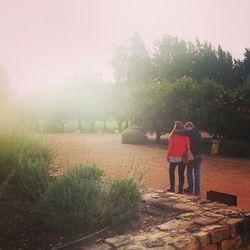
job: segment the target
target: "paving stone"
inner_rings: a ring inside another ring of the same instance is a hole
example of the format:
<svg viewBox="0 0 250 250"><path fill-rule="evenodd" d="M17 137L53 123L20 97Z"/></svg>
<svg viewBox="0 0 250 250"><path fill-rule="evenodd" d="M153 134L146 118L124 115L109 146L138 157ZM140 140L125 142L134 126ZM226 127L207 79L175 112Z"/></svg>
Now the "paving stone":
<svg viewBox="0 0 250 250"><path fill-rule="evenodd" d="M180 198L179 201L185 203L190 203L190 200L185 197L184 198Z"/></svg>
<svg viewBox="0 0 250 250"><path fill-rule="evenodd" d="M168 237L168 233L156 230L154 231L153 231L149 233L133 236L133 238L132 238L134 242L140 242L141 244L147 242L151 241L155 241L162 238Z"/></svg>
<svg viewBox="0 0 250 250"><path fill-rule="evenodd" d="M221 220L217 218L214 218L206 216L200 216L196 218L192 221L195 223L199 225L205 226L208 225L213 224Z"/></svg>
<svg viewBox="0 0 250 250"><path fill-rule="evenodd" d="M173 243L172 243L174 247L178 250L195 250L199 249L199 244L198 240L194 237L188 235L184 235L182 236L177 238L175 242Z"/></svg>
<svg viewBox="0 0 250 250"><path fill-rule="evenodd" d="M172 192L168 192L168 193L171 197L175 197L179 198L183 196L183 195Z"/></svg>
<svg viewBox="0 0 250 250"><path fill-rule="evenodd" d="M180 231L179 230L188 228L189 226L193 224L193 222L192 221L182 220L173 220L168 222L157 226L158 229L164 231L171 231L176 230Z"/></svg>
<svg viewBox="0 0 250 250"><path fill-rule="evenodd" d="M167 192L164 190L154 190L155 192L160 193L162 193L160 194Z"/></svg>
<svg viewBox="0 0 250 250"><path fill-rule="evenodd" d="M202 207L200 208L204 211L212 211L214 209L211 207Z"/></svg>
<svg viewBox="0 0 250 250"><path fill-rule="evenodd" d="M172 207L177 203L175 201L164 198L160 198L154 201L153 199L152 203L157 203L159 205L167 207L165 208Z"/></svg>
<svg viewBox="0 0 250 250"><path fill-rule="evenodd" d="M146 248L161 247L164 247L166 245L165 240L164 242L161 238L153 241L146 242L144 245Z"/></svg>
<svg viewBox="0 0 250 250"><path fill-rule="evenodd" d="M215 209L213 210L217 209L221 209L221 207L220 206L216 206L217 202L215 205L214 202L210 202L212 203L208 203L201 205L204 207L209 207Z"/></svg>
<svg viewBox="0 0 250 250"><path fill-rule="evenodd" d="M237 211L232 210L228 209L218 209L214 211L218 214L221 214L229 217L233 217L234 218L239 217L240 213Z"/></svg>
<svg viewBox="0 0 250 250"><path fill-rule="evenodd" d="M226 204L217 202L213 202L211 204L215 207L222 208L226 208L229 206Z"/></svg>
<svg viewBox="0 0 250 250"><path fill-rule="evenodd" d="M122 236L112 237L114 238L109 238L105 240L106 243L113 246L117 248L122 246L127 245L130 243L133 243L131 239L131 235L120 235Z"/></svg>
<svg viewBox="0 0 250 250"><path fill-rule="evenodd" d="M160 194L156 193L147 193L143 195L143 200L145 201L149 201L153 199L156 199L160 197Z"/></svg>
<svg viewBox="0 0 250 250"><path fill-rule="evenodd" d="M168 197L168 200L177 202L178 201L179 203L179 197Z"/></svg>
<svg viewBox="0 0 250 250"><path fill-rule="evenodd" d="M200 201L200 197L194 196L192 196L188 195L187 198L192 201L196 201L194 202Z"/></svg>
<svg viewBox="0 0 250 250"><path fill-rule="evenodd" d="M204 204L211 203L211 201L206 199L201 199L200 202L200 204Z"/></svg>
<svg viewBox="0 0 250 250"><path fill-rule="evenodd" d="M199 207L195 205L191 205L190 203L184 203L186 204L180 203L177 204L173 206L176 210L177 209L189 211L193 211L191 212L196 211L200 211Z"/></svg>
<svg viewBox="0 0 250 250"><path fill-rule="evenodd" d="M188 219L189 220L194 218L200 215L200 213L186 213L182 214L178 216L177 215L177 219Z"/></svg>
<svg viewBox="0 0 250 250"><path fill-rule="evenodd" d="M214 230L222 228L224 226L218 225L220 224L216 224L214 225L209 225L202 228L202 231L209 232L213 231Z"/></svg>
<svg viewBox="0 0 250 250"><path fill-rule="evenodd" d="M226 218L225 217L224 215L218 214L211 212L204 212L203 215L213 218L222 219Z"/></svg>

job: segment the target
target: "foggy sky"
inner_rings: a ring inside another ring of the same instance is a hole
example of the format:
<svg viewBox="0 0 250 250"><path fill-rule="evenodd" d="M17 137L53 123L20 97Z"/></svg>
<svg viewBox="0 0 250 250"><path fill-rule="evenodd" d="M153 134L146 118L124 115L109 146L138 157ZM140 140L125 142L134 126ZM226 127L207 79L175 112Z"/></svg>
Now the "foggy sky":
<svg viewBox="0 0 250 250"><path fill-rule="evenodd" d="M250 21L248 17L250 6L250 0L0 0L0 64L6 68L12 85L20 91L24 91L35 86L48 86L61 83L69 78L89 72L97 72L102 74L105 79L112 79L112 71L110 64L112 49L115 45L123 42L135 32L139 33L146 43L147 47L150 48L154 40L158 39L165 33L193 41L197 37L202 41L206 40L215 45L221 44L224 49L230 51L235 58L242 58L245 47L250 47Z"/></svg>

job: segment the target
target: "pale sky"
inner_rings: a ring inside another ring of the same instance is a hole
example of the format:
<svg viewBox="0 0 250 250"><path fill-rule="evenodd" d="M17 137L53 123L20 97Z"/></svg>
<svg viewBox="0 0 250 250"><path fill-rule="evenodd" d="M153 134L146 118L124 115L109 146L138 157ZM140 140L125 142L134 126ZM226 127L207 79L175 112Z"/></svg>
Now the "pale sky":
<svg viewBox="0 0 250 250"><path fill-rule="evenodd" d="M250 0L0 0L0 64L4 66L8 73L12 85L20 91L24 91L36 86L47 86L61 83L70 78L90 72L97 72L101 74L107 79L111 79L113 70L109 67L112 54L112 47L123 42L135 32L139 32L149 49L155 39L159 39L164 34L176 35L184 39L193 40L197 37L202 41L206 40L215 45L221 44L224 49L230 51L234 57L241 58L245 48L250 46L250 21L249 14Z"/></svg>

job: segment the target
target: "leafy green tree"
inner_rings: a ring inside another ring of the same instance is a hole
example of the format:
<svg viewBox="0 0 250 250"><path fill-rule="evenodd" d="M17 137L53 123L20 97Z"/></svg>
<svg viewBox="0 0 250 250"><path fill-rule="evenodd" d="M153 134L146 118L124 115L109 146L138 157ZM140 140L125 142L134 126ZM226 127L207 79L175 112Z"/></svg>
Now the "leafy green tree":
<svg viewBox="0 0 250 250"><path fill-rule="evenodd" d="M172 81L177 78L184 77L182 76L188 75L190 65L188 47L186 41L182 40L177 37L173 37L169 35L164 35L161 39L155 42L154 50L152 56L153 58L155 79L160 83L168 81Z"/></svg>
<svg viewBox="0 0 250 250"><path fill-rule="evenodd" d="M133 90L133 103L132 101L133 112L131 115L132 122L143 128L147 131L156 132L156 142L160 144L160 137L165 133L168 126L168 121L166 117L166 113L167 109L166 104L166 100L168 92L168 86L164 85L154 84L155 85L139 86Z"/></svg>
<svg viewBox="0 0 250 250"><path fill-rule="evenodd" d="M136 84L147 83L151 83L152 79L152 64L150 56L145 46L144 41L140 37L138 33L135 33L129 40L126 45L121 45L116 47L113 52L112 65L114 69L114 76L118 84L120 84L132 86Z"/></svg>
<svg viewBox="0 0 250 250"><path fill-rule="evenodd" d="M210 79L215 81L227 88L232 88L235 84L234 80L233 61L231 54L229 52L225 51L219 45L217 51L211 43L205 42L201 43L198 39L194 42L188 42L182 39L168 35L164 35L161 39L155 42L154 51L153 49L152 59L154 67L154 81L162 83L168 81L174 81L174 80L185 76L190 77L196 80L200 83L203 79Z"/></svg>
<svg viewBox="0 0 250 250"><path fill-rule="evenodd" d="M220 98L216 102L216 107L214 110L214 115L217 119L215 121L214 126L217 130L217 134L222 137L227 139L244 140L249 140L250 138L249 125L250 127L250 89L242 87L231 91L230 90L224 91Z"/></svg>
<svg viewBox="0 0 250 250"><path fill-rule="evenodd" d="M175 120L181 120L184 122L192 120L199 127L215 134L217 130L218 114L214 111L217 111L215 104L218 99L224 90L223 87L210 80L204 80L200 83L190 78L184 77L173 82L169 82L162 84L157 84L153 85L137 87L136 91L133 94L134 98L133 107L133 119L136 125L143 127L147 131L152 131L156 132L156 142L160 144L161 136L167 132L171 131Z"/></svg>
<svg viewBox="0 0 250 250"><path fill-rule="evenodd" d="M218 63L217 68L217 72L216 76L213 79L217 82L219 83L223 86L227 88L233 88L237 84L235 81L233 67L234 67L233 62L232 55L228 52L224 51L221 47L222 46L218 46L217 53L217 57Z"/></svg>
<svg viewBox="0 0 250 250"><path fill-rule="evenodd" d="M111 109L111 113L110 118L114 119L117 122L120 133L122 130L122 125L125 121L126 123L126 129L128 126L128 121L131 120L133 113L133 108L132 101L134 96L133 93L133 88L128 88L127 86L116 84L115 83L112 87L112 93L110 97L109 108Z"/></svg>

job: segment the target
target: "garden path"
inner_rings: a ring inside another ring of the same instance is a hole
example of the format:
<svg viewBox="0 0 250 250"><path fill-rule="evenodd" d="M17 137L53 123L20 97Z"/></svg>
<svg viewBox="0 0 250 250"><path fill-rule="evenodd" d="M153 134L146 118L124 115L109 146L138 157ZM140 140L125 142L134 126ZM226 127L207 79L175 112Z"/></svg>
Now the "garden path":
<svg viewBox="0 0 250 250"><path fill-rule="evenodd" d="M131 145L121 144L120 134L52 134L52 140L55 144L55 170L63 168L67 168L79 163L87 162L92 163L96 163L98 167L104 169L108 177L113 178L120 177L124 175L126 169L125 165L131 165L138 169L148 169L141 171L142 175L146 177L145 186L156 189L165 189L169 186L168 175L168 168L165 159L165 154L167 149L167 145ZM238 206L246 209L250 209L250 160L225 157L218 157L204 156L201 173L201 189L202 187L201 197L205 199L206 191L211 190L237 195L238 199Z"/></svg>

